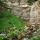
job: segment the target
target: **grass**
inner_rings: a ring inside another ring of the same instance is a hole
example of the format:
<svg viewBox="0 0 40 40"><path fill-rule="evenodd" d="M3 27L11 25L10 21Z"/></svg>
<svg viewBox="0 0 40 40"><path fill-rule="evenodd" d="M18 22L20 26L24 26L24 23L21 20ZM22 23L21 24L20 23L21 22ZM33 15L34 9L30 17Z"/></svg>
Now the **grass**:
<svg viewBox="0 0 40 40"><path fill-rule="evenodd" d="M18 28L17 29L17 30L22 29L24 29L24 23L22 19L21 21L21 19L16 17L16 16L11 14L10 10L2 10L4 11L0 12L0 32L7 31L7 29L14 27Z"/></svg>
<svg viewBox="0 0 40 40"><path fill-rule="evenodd" d="M10 36L8 37L16 36L17 35L18 37L19 33L20 33L24 31L24 27L25 25L22 19L18 18L14 15L11 14L10 10L4 10L1 12L0 10L0 33L3 33L1 32L5 33L6 31L7 37ZM2 39L0 36L0 40L3 40L5 39ZM9 33L9 31L10 31L10 32Z"/></svg>

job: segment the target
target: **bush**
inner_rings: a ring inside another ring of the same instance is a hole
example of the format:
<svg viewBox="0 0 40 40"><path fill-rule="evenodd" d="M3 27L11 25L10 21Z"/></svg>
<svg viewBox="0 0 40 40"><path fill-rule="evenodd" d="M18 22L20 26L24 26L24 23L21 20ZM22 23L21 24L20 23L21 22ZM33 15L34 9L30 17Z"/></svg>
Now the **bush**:
<svg viewBox="0 0 40 40"><path fill-rule="evenodd" d="M40 35L39 36L35 36L30 40L40 40Z"/></svg>
<svg viewBox="0 0 40 40"><path fill-rule="evenodd" d="M24 31L24 27L25 25L23 21L23 19L22 21L19 17L18 19L14 14L13 16L10 10L11 9L5 9L7 8L3 9L2 12L0 8L0 33L5 33L6 31L7 37L17 36L15 35L19 36L17 35ZM5 38L2 39L0 36L0 40L8 40Z"/></svg>
<svg viewBox="0 0 40 40"><path fill-rule="evenodd" d="M28 4L31 5L36 1L38 0L27 0Z"/></svg>
<svg viewBox="0 0 40 40"><path fill-rule="evenodd" d="M0 40L9 40L5 37L7 36L0 35Z"/></svg>
<svg viewBox="0 0 40 40"><path fill-rule="evenodd" d="M24 26L26 25L24 24L23 20L20 19L20 18L18 18L16 16L11 14L10 10L7 10L8 9L4 10L0 13L1 15L0 15L0 32L6 33L5 32L8 33L8 35L12 35L13 37L14 35L18 35L18 33L20 33L24 31ZM1 13L2 13L2 14ZM10 31L10 32L9 31ZM9 32L9 33L8 32Z"/></svg>

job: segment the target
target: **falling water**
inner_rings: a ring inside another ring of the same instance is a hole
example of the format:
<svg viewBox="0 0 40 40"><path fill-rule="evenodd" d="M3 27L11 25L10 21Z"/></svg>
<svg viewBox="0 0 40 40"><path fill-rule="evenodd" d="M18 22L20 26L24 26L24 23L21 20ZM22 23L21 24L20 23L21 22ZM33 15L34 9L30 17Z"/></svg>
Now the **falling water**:
<svg viewBox="0 0 40 40"><path fill-rule="evenodd" d="M37 15L37 11L34 3L31 7L30 16L30 22L33 24L37 23L36 22Z"/></svg>

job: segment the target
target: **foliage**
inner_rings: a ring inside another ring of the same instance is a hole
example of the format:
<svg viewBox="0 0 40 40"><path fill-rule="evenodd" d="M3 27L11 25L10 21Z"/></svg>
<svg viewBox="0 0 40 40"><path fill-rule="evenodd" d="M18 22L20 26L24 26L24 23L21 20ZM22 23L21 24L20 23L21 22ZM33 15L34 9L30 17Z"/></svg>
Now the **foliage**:
<svg viewBox="0 0 40 40"><path fill-rule="evenodd" d="M8 10L4 10L0 12L0 30L4 30L2 29L7 28L8 24L8 19L10 16L11 15L9 11ZM9 17L8 18L8 16L9 16Z"/></svg>
<svg viewBox="0 0 40 40"><path fill-rule="evenodd" d="M17 36L18 38L19 36L22 37L22 35L24 35L25 34L24 31L25 31L25 28L24 28L25 27L24 21L22 19L18 18L14 15L12 14L10 9L5 8L3 9L1 8L0 10L0 33L2 33L2 32L5 33L6 32L6 36L5 37L4 36L0 36L0 40L8 40L7 38L9 37ZM31 38L31 40L40 40L40 36L35 36ZM32 5L34 1L35 2L36 0L28 0L27 2L29 3L29 5ZM5 4L2 3L0 0L0 6L2 6L3 7ZM5 38L7 36L7 38ZM1 10L2 9L2 11ZM3 4L3 5L2 4ZM26 30L27 31L27 30ZM40 31L40 30L39 30ZM20 36L21 35L21 36Z"/></svg>
<svg viewBox="0 0 40 40"><path fill-rule="evenodd" d="M24 27L25 25L23 21L23 19L22 21L19 17L18 19L15 15L12 15L11 10L4 7L5 4L3 4L3 1L0 1L0 5L1 3L0 7L1 5L2 6L0 10L0 33L5 33L6 32L7 37L19 36L18 35L18 34L24 31ZM7 38L2 39L0 36L0 40L5 40ZM2 9L2 7L3 7L3 8ZM2 11L1 12L1 10L2 10Z"/></svg>
<svg viewBox="0 0 40 40"><path fill-rule="evenodd" d="M40 40L40 27L37 31L37 34L30 39L32 40Z"/></svg>
<svg viewBox="0 0 40 40"><path fill-rule="evenodd" d="M0 40L8 40L5 35L0 35Z"/></svg>
<svg viewBox="0 0 40 40"><path fill-rule="evenodd" d="M35 36L30 40L40 40L40 35L39 36Z"/></svg>
<svg viewBox="0 0 40 40"><path fill-rule="evenodd" d="M22 21L19 17L18 19L15 15L12 15L10 10L8 9L4 9L6 10L0 11L0 32L6 33L5 32L9 34L6 35L13 35L11 36L18 35L18 33L23 32L24 31L24 27L25 25L23 21L23 19ZM11 32L9 32L9 31L10 31Z"/></svg>
<svg viewBox="0 0 40 40"><path fill-rule="evenodd" d="M36 1L38 0L27 0L28 4L31 5Z"/></svg>

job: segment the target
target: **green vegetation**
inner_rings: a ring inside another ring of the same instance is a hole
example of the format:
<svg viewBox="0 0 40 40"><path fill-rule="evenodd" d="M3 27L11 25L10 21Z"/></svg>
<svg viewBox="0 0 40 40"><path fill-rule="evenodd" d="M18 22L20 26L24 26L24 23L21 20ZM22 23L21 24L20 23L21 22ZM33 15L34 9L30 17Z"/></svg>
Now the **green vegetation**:
<svg viewBox="0 0 40 40"><path fill-rule="evenodd" d="M20 18L18 18L10 13L11 12L7 10L3 10L5 11L0 12L0 30L3 30L5 27L6 29L12 27L17 27L15 28L19 29L24 27L23 19L22 21Z"/></svg>
<svg viewBox="0 0 40 40"><path fill-rule="evenodd" d="M10 10L8 9L4 9L6 10L0 11L0 33L3 33L1 32L6 33L7 37L11 37L17 35L17 36L22 32L24 32L24 28L25 24L24 25L23 19L22 21L19 17L18 19L15 15L12 15Z"/></svg>
<svg viewBox="0 0 40 40"><path fill-rule="evenodd" d="M13 14L15 13L12 14L10 9L9 9L5 6L7 5L2 2L5 1L5 0L1 1L0 2L0 40L10 40L10 38L17 37L19 39L24 36L25 36L25 35L27 32L27 27L24 26L28 24L24 24L26 23L19 17L18 19L18 17ZM33 37L30 37L31 40L40 40L40 29L38 29L37 32L39 35L34 36L33 34ZM29 5L30 5L34 4L32 3L38 0L29 0L27 1ZM33 31L33 29L30 29L31 27L28 29L29 33L28 35L29 37ZM37 26L36 26L37 28L39 27ZM31 30L32 32L30 32ZM2 33L3 35L1 35ZM26 29L26 30L25 31L25 29ZM35 30L34 29L34 31L35 31ZM6 35L4 35L4 34L5 34Z"/></svg>
<svg viewBox="0 0 40 40"><path fill-rule="evenodd" d="M31 5L36 1L38 0L27 0L28 4Z"/></svg>
<svg viewBox="0 0 40 40"><path fill-rule="evenodd" d="M5 35L0 35L0 40L8 40Z"/></svg>
<svg viewBox="0 0 40 40"><path fill-rule="evenodd" d="M6 34L6 36L4 37L3 35L2 37L0 36L0 40L7 40L8 39L8 36L10 38L11 37L11 38L15 36L17 36L18 37L18 35L21 35L20 33L24 32L24 26L26 25L24 23L22 19L18 18L16 16L12 14L10 9L5 8L5 6L4 6L5 4L4 5L2 1L0 1L0 7L1 9L0 9L0 33ZM1 7L1 6L3 6ZM3 7L3 8L2 8ZM6 37L6 38L5 38Z"/></svg>
<svg viewBox="0 0 40 40"><path fill-rule="evenodd" d="M39 36L35 36L30 40L40 40L40 35Z"/></svg>

